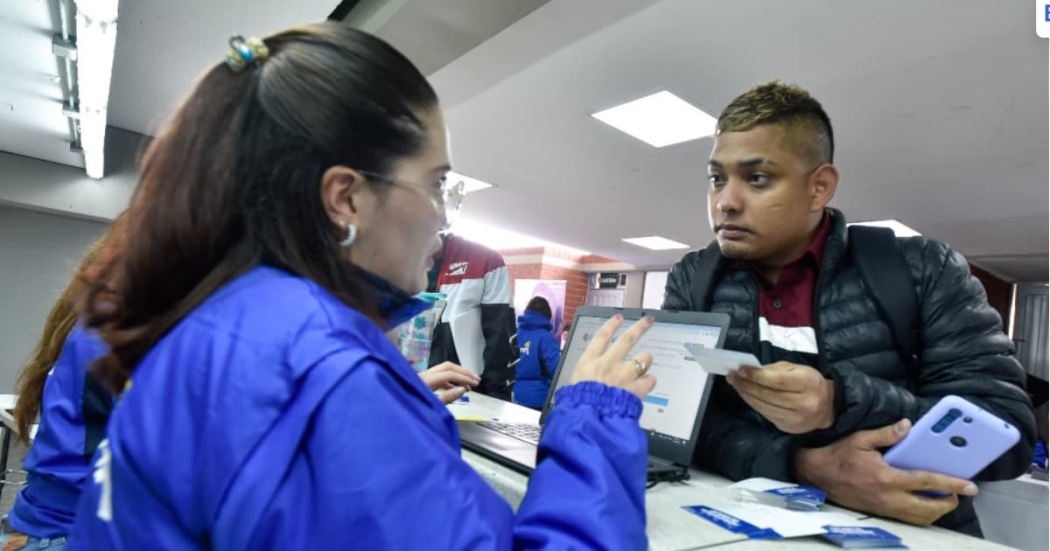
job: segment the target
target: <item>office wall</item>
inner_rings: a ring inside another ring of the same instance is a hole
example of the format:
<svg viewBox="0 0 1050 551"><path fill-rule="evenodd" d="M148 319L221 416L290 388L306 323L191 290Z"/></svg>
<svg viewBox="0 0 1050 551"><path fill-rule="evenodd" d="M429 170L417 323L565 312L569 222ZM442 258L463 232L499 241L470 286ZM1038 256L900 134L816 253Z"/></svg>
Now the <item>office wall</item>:
<svg viewBox="0 0 1050 551"><path fill-rule="evenodd" d="M0 204L5 204L99 220L112 220L126 207L137 182L137 158L147 142L145 136L109 126L106 137L106 178L99 180L88 178L83 169L49 162L23 156L0 152Z"/></svg>
<svg viewBox="0 0 1050 551"><path fill-rule="evenodd" d="M17 375L39 337L44 320L54 301L67 284L84 251L106 229L106 224L4 205L0 205L0 393L12 392Z"/></svg>

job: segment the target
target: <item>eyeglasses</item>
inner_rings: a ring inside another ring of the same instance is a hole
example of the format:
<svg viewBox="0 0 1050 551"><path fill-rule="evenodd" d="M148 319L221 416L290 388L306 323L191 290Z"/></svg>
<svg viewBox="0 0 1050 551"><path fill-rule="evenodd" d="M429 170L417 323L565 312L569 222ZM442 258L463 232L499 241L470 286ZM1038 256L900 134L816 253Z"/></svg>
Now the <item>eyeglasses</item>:
<svg viewBox="0 0 1050 551"><path fill-rule="evenodd" d="M465 182L460 180L452 184L448 184L447 177L443 176L436 182L439 186L410 182L391 178L374 172L357 170L363 175L371 179L387 183L391 185L424 191L429 197L436 210L443 215L444 219L442 230L448 230L452 222L458 214L465 196Z"/></svg>

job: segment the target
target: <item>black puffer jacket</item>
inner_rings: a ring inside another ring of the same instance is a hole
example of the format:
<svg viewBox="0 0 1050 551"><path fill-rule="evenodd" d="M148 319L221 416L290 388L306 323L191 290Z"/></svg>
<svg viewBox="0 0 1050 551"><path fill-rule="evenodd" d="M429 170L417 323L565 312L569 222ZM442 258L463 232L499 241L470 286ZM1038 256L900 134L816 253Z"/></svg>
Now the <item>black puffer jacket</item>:
<svg viewBox="0 0 1050 551"><path fill-rule="evenodd" d="M856 431L886 426L906 417L914 422L943 396L950 394L962 396L1015 425L1023 435L1020 443L979 475L978 480L1002 480L1020 476L1030 465L1035 439L1034 417L1024 388L1025 374L1013 354L1013 344L1003 332L999 315L988 303L981 283L969 273L967 261L941 242L915 237L900 240L900 247L910 268L921 306L922 338L922 369L909 392L908 369L899 358L888 325L883 321L848 253L845 219L841 213L829 208L833 226L825 248L815 299L814 323L819 353L819 370L836 384L837 421L832 428L805 435L784 434L750 407L719 377L701 431L696 460L702 465L734 480L760 476L789 481L795 479L793 460L798 447L822 447ZM723 261L710 298L711 311L728 313L732 321L725 348L760 354L758 322L758 280L754 272ZM673 267L667 281L664 310L695 310L690 287L701 253L692 251ZM968 533L980 533L972 503L968 498L937 524Z"/></svg>

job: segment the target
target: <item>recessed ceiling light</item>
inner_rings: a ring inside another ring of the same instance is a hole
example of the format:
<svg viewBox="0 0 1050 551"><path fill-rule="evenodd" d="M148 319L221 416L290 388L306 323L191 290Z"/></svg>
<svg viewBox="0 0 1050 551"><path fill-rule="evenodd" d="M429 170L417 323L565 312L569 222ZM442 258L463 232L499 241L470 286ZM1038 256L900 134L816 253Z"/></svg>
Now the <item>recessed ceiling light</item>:
<svg viewBox="0 0 1050 551"><path fill-rule="evenodd" d="M848 226L863 226L882 227L892 229L894 233L897 237L904 237L921 236L921 233L894 219L888 219L890 220L885 220L862 222L848 224Z"/></svg>
<svg viewBox="0 0 1050 551"><path fill-rule="evenodd" d="M593 114L593 117L655 147L663 147L700 138L714 135L716 127L717 119L668 91L662 91L655 94L645 97Z"/></svg>
<svg viewBox="0 0 1050 551"><path fill-rule="evenodd" d="M555 247L571 253L586 255L591 253L531 236L460 218L453 222L451 232L470 241L476 242L498 251L502 250L537 247Z"/></svg>
<svg viewBox="0 0 1050 551"><path fill-rule="evenodd" d="M464 193L466 194L488 188L495 187L494 184L488 183L453 171L447 172L447 181L454 184L458 181L464 182Z"/></svg>
<svg viewBox="0 0 1050 551"><path fill-rule="evenodd" d="M623 239L624 242L652 250L667 250L684 249L689 248L689 245L658 236L649 236L651 237L631 238Z"/></svg>

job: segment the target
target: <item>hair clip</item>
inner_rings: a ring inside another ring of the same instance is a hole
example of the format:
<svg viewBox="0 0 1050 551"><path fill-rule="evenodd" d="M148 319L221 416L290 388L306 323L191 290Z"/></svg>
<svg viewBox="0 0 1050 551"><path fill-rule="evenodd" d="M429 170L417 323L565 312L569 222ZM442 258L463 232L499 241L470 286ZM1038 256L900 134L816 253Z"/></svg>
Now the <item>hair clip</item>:
<svg viewBox="0 0 1050 551"><path fill-rule="evenodd" d="M229 40L230 50L226 57L226 64L235 72L239 72L243 70L250 64L260 62L269 55L269 49L263 41L255 37L251 37L246 39L240 35L236 35Z"/></svg>

